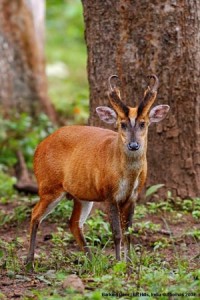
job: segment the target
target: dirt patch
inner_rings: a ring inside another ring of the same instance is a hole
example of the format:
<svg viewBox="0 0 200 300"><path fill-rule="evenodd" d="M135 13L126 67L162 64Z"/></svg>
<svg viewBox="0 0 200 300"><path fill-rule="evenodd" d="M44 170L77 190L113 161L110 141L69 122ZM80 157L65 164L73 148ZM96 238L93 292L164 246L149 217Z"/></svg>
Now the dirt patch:
<svg viewBox="0 0 200 300"><path fill-rule="evenodd" d="M30 291L35 288L39 290L47 286L46 285L46 284L41 282L39 279L37 279L35 275L31 275L29 274L28 276L20 275L20 274L16 276L18 278L13 279L8 277L7 274L2 274L1 277L0 287L0 291L8 298L6 299L13 299L20 298L26 295L28 296L28 291Z"/></svg>

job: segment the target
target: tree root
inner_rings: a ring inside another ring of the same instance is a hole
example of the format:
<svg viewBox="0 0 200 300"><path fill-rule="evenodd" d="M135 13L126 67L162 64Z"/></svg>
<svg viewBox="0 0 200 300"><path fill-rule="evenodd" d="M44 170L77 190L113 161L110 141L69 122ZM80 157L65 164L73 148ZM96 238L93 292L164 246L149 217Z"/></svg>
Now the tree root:
<svg viewBox="0 0 200 300"><path fill-rule="evenodd" d="M14 183L14 188L20 192L23 192L27 194L38 194L38 188L37 184L33 182L27 168L25 161L24 156L21 150L18 150L16 154L18 159L18 163L16 164L15 169L17 179L17 183L15 185Z"/></svg>

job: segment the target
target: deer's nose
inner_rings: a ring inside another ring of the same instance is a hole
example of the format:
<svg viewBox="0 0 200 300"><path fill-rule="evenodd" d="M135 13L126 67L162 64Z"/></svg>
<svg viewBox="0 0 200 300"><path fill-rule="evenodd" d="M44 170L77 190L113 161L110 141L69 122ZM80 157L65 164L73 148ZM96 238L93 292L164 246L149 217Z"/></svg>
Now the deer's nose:
<svg viewBox="0 0 200 300"><path fill-rule="evenodd" d="M128 145L128 149L131 151L135 151L139 149L140 147L140 145L136 142L130 142Z"/></svg>

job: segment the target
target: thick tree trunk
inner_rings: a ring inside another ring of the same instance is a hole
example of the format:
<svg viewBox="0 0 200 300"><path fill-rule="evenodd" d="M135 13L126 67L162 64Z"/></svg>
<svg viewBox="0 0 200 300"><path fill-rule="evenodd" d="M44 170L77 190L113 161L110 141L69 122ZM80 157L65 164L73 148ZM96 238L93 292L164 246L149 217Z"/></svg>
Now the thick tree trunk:
<svg viewBox="0 0 200 300"><path fill-rule="evenodd" d="M102 126L95 115L95 107L99 105L107 105L108 101L106 95L107 85L106 81L111 74L118 74L122 83L121 87L123 99L130 105L136 104L141 97L146 86L145 77L151 73L156 73L160 80L160 88L158 94L157 103L169 104L171 108L169 116L166 120L150 128L148 150L148 163L149 167L148 178L148 185L159 183L164 183L167 190L171 190L173 194L182 197L195 197L200 195L200 86L199 82L200 74L200 38L199 34L200 18L200 2L195 0L174 1L166 0L160 2L154 1L109 0L103 1L82 0L83 4L86 29L86 39L88 50L88 74L90 86L90 93L91 109L90 124Z"/></svg>
<svg viewBox="0 0 200 300"><path fill-rule="evenodd" d="M47 84L45 72L44 43L44 28L45 6L44 0L17 0L13 1L7 0L0 0L0 80L1 84L0 93L0 109L3 111L4 115L9 115L15 111L19 112L24 111L29 113L33 116L36 116L41 109L48 114L52 121L56 121L56 115L47 95Z"/></svg>

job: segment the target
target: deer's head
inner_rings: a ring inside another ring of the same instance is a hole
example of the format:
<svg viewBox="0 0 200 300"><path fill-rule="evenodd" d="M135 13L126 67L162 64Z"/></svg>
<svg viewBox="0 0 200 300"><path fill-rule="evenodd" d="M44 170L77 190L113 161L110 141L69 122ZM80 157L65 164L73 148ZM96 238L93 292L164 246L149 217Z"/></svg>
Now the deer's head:
<svg viewBox="0 0 200 300"><path fill-rule="evenodd" d="M134 151L142 152L145 148L147 138L148 128L150 124L155 122L159 122L164 119L168 112L170 107L167 105L158 105L152 108L151 108L156 98L159 82L157 76L153 75L149 76L154 81L152 86L149 85L145 91L143 100L140 102L138 106L134 107L127 106L121 99L120 93L119 89L115 86L111 86L111 80L117 75L112 75L109 79L109 97L110 103L113 109L105 106L101 106L96 108L97 113L101 120L109 124L113 123L117 123L118 132L126 151L130 153Z"/></svg>

